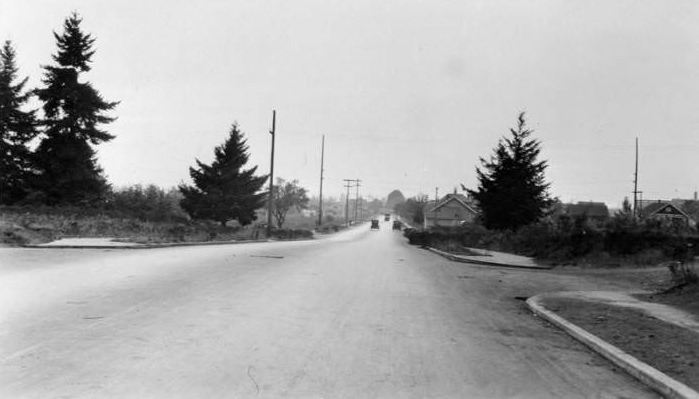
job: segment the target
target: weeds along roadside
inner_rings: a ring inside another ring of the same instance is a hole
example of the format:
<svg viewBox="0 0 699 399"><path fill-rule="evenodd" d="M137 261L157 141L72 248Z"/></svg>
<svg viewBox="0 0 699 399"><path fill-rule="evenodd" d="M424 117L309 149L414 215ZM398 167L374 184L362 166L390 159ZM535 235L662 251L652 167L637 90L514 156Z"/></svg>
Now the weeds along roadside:
<svg viewBox="0 0 699 399"><path fill-rule="evenodd" d="M243 226L233 223L225 227L215 222L189 220L184 216L162 214L150 220L141 215L137 216L122 209L121 210L87 207L45 207L23 206L21 207L0 207L0 242L6 245L21 245L45 243L66 237L108 237L127 241L143 243L198 242L254 240L266 238L264 227L258 224ZM301 228L274 229L272 239L300 239L309 238L314 235L310 230Z"/></svg>

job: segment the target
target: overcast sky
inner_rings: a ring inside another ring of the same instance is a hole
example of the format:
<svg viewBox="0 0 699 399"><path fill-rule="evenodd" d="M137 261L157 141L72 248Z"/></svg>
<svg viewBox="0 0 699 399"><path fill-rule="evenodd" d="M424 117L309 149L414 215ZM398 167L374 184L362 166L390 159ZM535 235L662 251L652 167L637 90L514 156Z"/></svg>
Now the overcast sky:
<svg viewBox="0 0 699 399"><path fill-rule="evenodd" d="M0 0L0 39L14 42L21 76L29 76L32 87L40 86L41 65L50 64L57 47L51 31L62 32L63 20L75 9L83 18L83 29L97 38L92 71L85 76L109 101L122 101L113 114L118 120L106 128L117 138L98 147L99 161L114 186L150 182L166 188L189 180L188 169L196 158L210 163L214 147L224 141L233 122L237 121L248 138L252 163L268 174L272 108L277 110L276 176L298 180L317 196L322 133L326 135L326 178L323 195L340 195L344 178L362 179L362 193L383 197L398 187L406 196L450 192L461 183L476 187L475 169L481 157L487 157L523 110L543 147L542 157L550 162L546 177L552 184L552 194L566 201L598 200L617 207L632 190L635 136L640 138L640 189L645 199L690 198L699 187L699 1L410 1L344 0L292 1L236 0L206 1Z"/></svg>

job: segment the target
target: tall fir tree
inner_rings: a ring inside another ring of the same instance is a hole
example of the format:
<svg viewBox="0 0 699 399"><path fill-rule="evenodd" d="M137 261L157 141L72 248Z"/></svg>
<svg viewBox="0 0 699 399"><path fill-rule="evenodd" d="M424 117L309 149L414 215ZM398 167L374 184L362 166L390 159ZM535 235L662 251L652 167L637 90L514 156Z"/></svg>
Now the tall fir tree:
<svg viewBox="0 0 699 399"><path fill-rule="evenodd" d="M114 136L101 129L100 125L111 123L115 118L108 116L106 112L114 109L119 102L107 102L92 86L90 82L80 82L81 74L90 71L91 59L95 52L93 46L95 41L90 34L84 34L80 27L82 20L77 13L73 13L64 21L64 32L60 35L54 32L59 52L52 57L56 65L44 66L43 88L35 90L43 105L44 119L42 123L45 136L36 151L36 162L39 174L36 180L36 188L43 193L45 202L51 205L65 203L71 204L82 203L92 203L103 199L109 187L102 170L97 164L95 151L92 146L112 140Z"/></svg>
<svg viewBox="0 0 699 399"><path fill-rule="evenodd" d="M537 160L541 150L541 142L530 138L532 131L526 128L525 115L522 111L518 118L517 129L510 129L511 137L501 139L489 161L480 157L482 168L476 168L479 185L478 190L467 190L478 202L481 212L481 220L486 228L501 230L515 230L540 219L552 202L548 192L550 184L545 181L544 173L547 167L547 162Z"/></svg>
<svg viewBox="0 0 699 399"><path fill-rule="evenodd" d="M243 225L249 224L256 219L255 210L263 207L267 193L260 191L268 177L267 175L255 176L257 165L247 169L243 169L249 158L247 142L237 124L233 124L230 130L229 136L223 144L214 149L215 160L209 166L196 159L197 168L190 167L190 174L195 186L181 184L179 188L184 197L181 202L182 207L193 219L204 219L217 221L224 227L229 220L236 220Z"/></svg>
<svg viewBox="0 0 699 399"><path fill-rule="evenodd" d="M25 198L29 191L29 185L32 169L31 152L27 145L36 135L35 122L36 124L35 110L24 110L31 95L24 90L28 77L16 82L18 71L16 64L16 53L10 41L6 41L0 51L0 203L5 205L17 203Z"/></svg>

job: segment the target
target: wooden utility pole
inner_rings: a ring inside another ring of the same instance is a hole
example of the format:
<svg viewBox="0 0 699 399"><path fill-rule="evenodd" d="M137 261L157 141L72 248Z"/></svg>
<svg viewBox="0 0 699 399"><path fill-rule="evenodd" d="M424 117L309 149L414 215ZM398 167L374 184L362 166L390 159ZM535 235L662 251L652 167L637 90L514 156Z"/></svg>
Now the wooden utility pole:
<svg viewBox="0 0 699 399"><path fill-rule="evenodd" d="M361 180L356 178L355 183L356 181L355 204L354 218L355 222L358 220L358 202L359 198L358 193L360 185Z"/></svg>
<svg viewBox="0 0 699 399"><path fill-rule="evenodd" d="M323 208L323 186L324 164L324 135L322 135L321 156L320 180L319 206L318 224L319 228L322 224Z"/></svg>
<svg viewBox="0 0 699 399"><path fill-rule="evenodd" d="M638 215L638 208L637 210L638 202L638 193L639 195L638 186L638 161L639 157L638 144L638 136L635 141L635 161L634 184L634 188L633 193L634 197L633 210L633 215L636 219Z"/></svg>
<svg viewBox="0 0 699 399"><path fill-rule="evenodd" d="M268 209L267 238L271 237L272 228L273 198L274 171L274 164L275 142L276 118L276 110L273 110L272 129L269 131L272 137L271 148L270 175Z"/></svg>
<svg viewBox="0 0 699 399"><path fill-rule="evenodd" d="M355 181L351 179L343 179L344 183L345 181L345 186L343 186L347 189L346 196L345 217L345 219L346 225L349 226L349 194L351 186L351 182Z"/></svg>
<svg viewBox="0 0 699 399"><path fill-rule="evenodd" d="M436 187L435 190L435 198L434 217L434 227L437 227L438 222L437 219L437 205L439 201L438 192L438 187Z"/></svg>

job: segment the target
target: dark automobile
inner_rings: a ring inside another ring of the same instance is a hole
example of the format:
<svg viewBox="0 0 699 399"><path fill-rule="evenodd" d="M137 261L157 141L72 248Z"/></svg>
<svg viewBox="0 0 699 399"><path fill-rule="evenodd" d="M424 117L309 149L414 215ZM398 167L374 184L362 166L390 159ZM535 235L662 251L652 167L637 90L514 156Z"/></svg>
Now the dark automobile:
<svg viewBox="0 0 699 399"><path fill-rule="evenodd" d="M394 220L392 225L392 229L395 230L401 230L402 228L402 222L397 220Z"/></svg>
<svg viewBox="0 0 699 399"><path fill-rule="evenodd" d="M384 220L386 221L390 221L390 217L392 216L388 213L386 213L385 216Z"/></svg>
<svg viewBox="0 0 699 399"><path fill-rule="evenodd" d="M372 219L371 221L371 225L370 229L379 229L379 220L377 219Z"/></svg>

